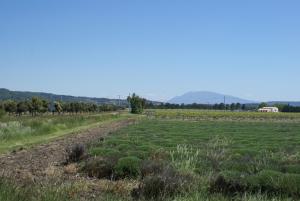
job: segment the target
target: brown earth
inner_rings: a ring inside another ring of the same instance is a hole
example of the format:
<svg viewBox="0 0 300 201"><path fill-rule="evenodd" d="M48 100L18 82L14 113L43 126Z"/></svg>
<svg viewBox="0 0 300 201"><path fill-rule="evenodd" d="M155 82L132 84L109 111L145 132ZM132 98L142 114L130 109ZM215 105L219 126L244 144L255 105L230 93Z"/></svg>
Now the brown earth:
<svg viewBox="0 0 300 201"><path fill-rule="evenodd" d="M55 140L46 144L41 144L29 149L21 150L0 156L0 175L7 177L14 178L14 180L23 181L30 181L34 182L38 181L42 181L48 178L54 178L69 179L79 177L76 173L76 165L65 166L64 163L66 161L67 155L66 149L76 144L84 144L86 145L101 139L110 133L119 129L127 126L136 122L134 119L126 119L101 125L95 128L93 128L77 133L72 134Z"/></svg>

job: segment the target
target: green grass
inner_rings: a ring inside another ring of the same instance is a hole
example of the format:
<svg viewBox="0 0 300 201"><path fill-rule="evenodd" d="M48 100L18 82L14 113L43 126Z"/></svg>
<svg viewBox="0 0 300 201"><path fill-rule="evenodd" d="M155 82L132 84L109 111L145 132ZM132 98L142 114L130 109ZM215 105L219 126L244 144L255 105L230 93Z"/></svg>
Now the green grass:
<svg viewBox="0 0 300 201"><path fill-rule="evenodd" d="M40 143L44 143L48 141L65 135L83 130L89 128L97 126L102 123L127 118L126 115L118 115L107 113L92 115L85 114L79 115L54 115L31 117L27 116L19 117L6 117L0 120L0 153L1 153L15 149L19 147L24 147L29 146Z"/></svg>
<svg viewBox="0 0 300 201"><path fill-rule="evenodd" d="M230 139L232 142L231 148L233 153L245 155L245 154L254 155L266 150L275 152L278 151L288 151L290 152L300 150L300 124L296 123L284 123L262 122L220 122L202 121L198 122L180 121L154 120L144 120L138 124L127 127L118 131L113 135L109 136L101 146L99 153L104 153L106 148L107 149L118 151L127 154L134 151L143 152L150 154L156 150L162 149L168 151L173 150L179 144L187 144L197 148L203 147L211 139L215 136L224 137ZM97 145L96 148L90 150L97 155Z"/></svg>
<svg viewBox="0 0 300 201"><path fill-rule="evenodd" d="M105 141L93 145L90 149L91 155L105 156L116 155L120 157L137 157L143 160L153 157L159 153L165 153L166 158L164 158L180 171L187 172L200 176L201 180L199 185L202 186L202 190L188 196L176 200L219 200L217 194L209 195L204 199L203 194L208 192L210 184L216 176L228 172L234 172L246 181L239 185L248 185L259 186L254 189L258 191L262 186L266 189L270 189L270 192L279 192L279 194L272 194L275 200L280 200L281 196L283 201L287 196L299 196L298 184L300 175L300 124L293 121L281 122L275 122L271 120L259 121L186 121L179 120L145 119L139 123L122 129L107 137ZM263 195L257 194L237 198L237 200L269 200L269 195ZM201 199L192 197L202 195ZM221 200L229 200L225 196ZM240 196L245 196L242 191ZM229 185L232 180L228 179Z"/></svg>
<svg viewBox="0 0 300 201"><path fill-rule="evenodd" d="M139 123L121 129L108 136L104 141L95 143L89 146L89 153L93 156L110 156L141 161L154 158L164 160L181 172L191 174L197 178L196 187L194 191L171 198L166 201L220 201L238 200L243 201L290 201L299 199L300 195L300 114L270 114L250 112L245 113L212 111L188 110L157 110L150 114L151 119L141 119ZM41 124L34 122L35 118L21 118L20 125L12 123L11 133L18 133L12 141L16 142L20 140L25 143L28 138L28 143L39 142L70 133L70 130L80 130L104 122L114 121L124 117L101 117L96 116L73 120L63 119L49 121L55 123L55 128L44 126L44 122L48 122L50 117L40 117ZM68 197L70 188L59 188L61 192L56 199L53 194L57 189L50 186L35 190L41 194L36 200L75 200L81 196L75 193L75 197ZM27 190L10 185L0 185L0 197L7 198L0 200L24 200ZM233 184L242 187L243 191L228 195L221 192L209 193L216 178L223 176L225 180L224 189ZM92 200L105 200L109 201L116 200L120 201L131 200L130 196L123 198L117 195L105 194L105 191L103 195ZM34 132L30 129L43 131L43 135ZM14 119L1 121L3 123L17 121ZM12 145L10 139L4 136L5 141ZM131 163L125 162L126 167ZM60 117L64 119L73 117ZM264 191L260 192L262 186Z"/></svg>

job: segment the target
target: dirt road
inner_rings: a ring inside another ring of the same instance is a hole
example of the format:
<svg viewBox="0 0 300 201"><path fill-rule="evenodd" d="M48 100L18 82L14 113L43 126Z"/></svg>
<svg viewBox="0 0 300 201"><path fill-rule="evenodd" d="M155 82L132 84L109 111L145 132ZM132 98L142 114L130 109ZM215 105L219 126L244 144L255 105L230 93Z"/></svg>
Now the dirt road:
<svg viewBox="0 0 300 201"><path fill-rule="evenodd" d="M136 121L133 119L127 119L103 124L98 127L87 130L79 133L75 133L62 138L58 139L46 144L38 145L33 148L25 150L20 150L16 152L3 155L0 156L0 175L8 177L12 177L18 180L28 180L37 181L42 179L51 173L52 169L58 167L58 169L62 169L64 163L67 155L66 148L79 143L83 144L87 144L98 140L104 137L110 133L119 129L127 126L134 123Z"/></svg>

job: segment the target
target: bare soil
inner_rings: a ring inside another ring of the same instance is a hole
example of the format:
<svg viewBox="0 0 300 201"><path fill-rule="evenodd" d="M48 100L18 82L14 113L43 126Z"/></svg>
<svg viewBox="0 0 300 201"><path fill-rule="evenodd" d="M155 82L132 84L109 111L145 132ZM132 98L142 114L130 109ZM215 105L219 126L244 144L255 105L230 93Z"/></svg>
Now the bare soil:
<svg viewBox="0 0 300 201"><path fill-rule="evenodd" d="M67 157L66 149L76 144L82 144L87 145L98 140L100 140L112 132L129 125L135 123L136 120L132 119L127 119L101 125L98 127L89 129L78 133L74 133L45 144L38 145L32 148L15 151L11 153L2 155L0 157L0 175L12 178L15 180L24 181L40 181L50 177L60 177L64 179L71 177L76 177L76 170L73 170L74 168L63 165Z"/></svg>

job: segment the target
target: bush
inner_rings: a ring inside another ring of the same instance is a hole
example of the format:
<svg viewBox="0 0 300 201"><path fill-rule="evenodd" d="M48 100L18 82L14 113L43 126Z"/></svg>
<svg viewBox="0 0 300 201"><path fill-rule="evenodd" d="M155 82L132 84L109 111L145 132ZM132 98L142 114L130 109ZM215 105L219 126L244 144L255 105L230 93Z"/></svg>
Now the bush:
<svg viewBox="0 0 300 201"><path fill-rule="evenodd" d="M147 176L143 179L139 188L133 190L131 195L135 198L138 198L135 196L142 196L146 199L155 200L164 200L169 197L173 197L176 195L182 194L188 192L193 182L193 178L189 175L185 175L181 174L175 170L174 169L173 167L169 166L165 166L162 171L159 171L160 173Z"/></svg>
<svg viewBox="0 0 300 201"><path fill-rule="evenodd" d="M117 163L118 159L113 157L102 158L96 157L95 158L91 158L85 162L84 166L82 167L81 171L85 172L90 177L95 177L100 179L104 178L112 180L115 179L114 172L114 168Z"/></svg>
<svg viewBox="0 0 300 201"><path fill-rule="evenodd" d="M163 170L164 166L163 162L154 160L145 160L147 161L143 161L141 165L141 177L144 178L147 176L160 174Z"/></svg>
<svg viewBox="0 0 300 201"><path fill-rule="evenodd" d="M260 192L268 194L277 195L277 194L288 195L296 197L300 196L300 174L293 174L283 173L276 171L268 170L264 170L254 175L248 175L243 173L231 171L226 171L221 173L213 182L210 187L210 191L215 192L220 192L226 194L232 194L249 192L251 193L256 192Z"/></svg>
<svg viewBox="0 0 300 201"><path fill-rule="evenodd" d="M5 112L1 107L0 105L0 118L2 118L5 114Z"/></svg>
<svg viewBox="0 0 300 201"><path fill-rule="evenodd" d="M68 158L67 159L67 163L72 162L77 162L81 160L86 156L85 151L85 146L81 144L77 144L73 146L72 147L67 149Z"/></svg>
<svg viewBox="0 0 300 201"><path fill-rule="evenodd" d="M299 174L295 174L283 173L275 171L266 170L261 172L257 175L263 190L273 192L284 194L288 194L289 195L299 197L300 195L300 176Z"/></svg>
<svg viewBox="0 0 300 201"><path fill-rule="evenodd" d="M140 173L140 168L141 160L138 158L133 156L130 156L126 157L120 158L118 162L115 167L115 172L118 178L136 178Z"/></svg>

